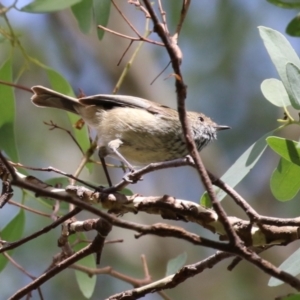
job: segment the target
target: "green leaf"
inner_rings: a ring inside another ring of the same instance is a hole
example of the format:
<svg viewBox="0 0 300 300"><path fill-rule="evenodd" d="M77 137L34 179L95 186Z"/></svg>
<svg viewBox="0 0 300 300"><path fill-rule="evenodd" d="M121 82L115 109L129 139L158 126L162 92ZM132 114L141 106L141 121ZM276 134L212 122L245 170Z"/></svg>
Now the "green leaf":
<svg viewBox="0 0 300 300"><path fill-rule="evenodd" d="M300 248L299 248L292 254L278 267L279 269L288 273L291 275L296 276L299 274L300 274ZM268 286L277 286L283 284L283 282L277 278L271 277L268 283Z"/></svg>
<svg viewBox="0 0 300 300"><path fill-rule="evenodd" d="M277 167L274 171L270 179L270 184L271 190L275 198L280 201L286 201L290 200L294 198L298 192L300 188L300 167L288 161L283 158L281 158Z"/></svg>
<svg viewBox="0 0 300 300"><path fill-rule="evenodd" d="M53 89L63 94L70 96L75 97L74 93L70 85L64 77L56 71L50 68L46 69L49 80ZM83 129L79 130L74 130L74 134L75 138L80 145L83 150L84 151L85 151L89 148L90 144L87 129L85 126ZM78 120L79 118L78 116L71 113L67 113L71 124L75 124ZM86 167L88 167L90 171L93 165L89 164L90 165Z"/></svg>
<svg viewBox="0 0 300 300"><path fill-rule="evenodd" d="M83 0L35 0L21 9L21 11L35 13L48 13L57 11L62 10L68 8L77 3L81 2Z"/></svg>
<svg viewBox="0 0 300 300"><path fill-rule="evenodd" d="M290 35L291 36L295 37L299 37L300 35L300 16L299 13L296 17L291 20L286 29L286 33ZM300 5L299 6L300 8Z"/></svg>
<svg viewBox="0 0 300 300"><path fill-rule="evenodd" d="M259 29L261 37L268 52L272 61L276 68L284 86L289 96L291 103L295 103L297 102L294 98L287 75L286 68L287 63L293 63L296 67L300 68L300 62L299 58L294 50L286 38L280 33L270 28L260 26Z"/></svg>
<svg viewBox="0 0 300 300"><path fill-rule="evenodd" d="M56 186L60 185L63 189L64 188L70 184L69 179L66 177L56 177L48 179L44 182L52 186Z"/></svg>
<svg viewBox="0 0 300 300"><path fill-rule="evenodd" d="M274 136L271 136L267 138L267 142L271 149L285 159L299 166L300 166L300 143L295 141L290 140Z"/></svg>
<svg viewBox="0 0 300 300"><path fill-rule="evenodd" d="M222 182L223 181L233 188L248 174L258 161L265 150L267 145L266 142L266 138L275 131L271 131L263 136L248 148L236 161L227 171L221 178ZM206 191L202 196L200 200L201 205L206 207L210 207L211 205L209 197ZM224 199L227 194L222 190L216 187L214 187L217 199L220 201Z"/></svg>
<svg viewBox="0 0 300 300"><path fill-rule="evenodd" d="M183 253L174 258L169 260L167 266L166 275L164 276L168 276L174 274L184 266L186 262L187 258L187 254L188 253L184 252Z"/></svg>
<svg viewBox="0 0 300 300"><path fill-rule="evenodd" d="M132 196L133 194L133 193L130 189L124 188L120 191L118 191L119 193L127 196Z"/></svg>
<svg viewBox="0 0 300 300"><path fill-rule="evenodd" d="M6 41L7 40L5 36L4 35L0 33L0 43L2 43Z"/></svg>
<svg viewBox="0 0 300 300"><path fill-rule="evenodd" d="M300 294L298 293L296 294L289 294L286 296L281 297L279 300L300 300Z"/></svg>
<svg viewBox="0 0 300 300"><path fill-rule="evenodd" d="M14 126L15 114L15 100L13 90L13 88L5 85L0 85L0 137L0 150L4 150L11 160L18 162L18 153L15 138L15 130ZM0 68L0 80L8 82L12 82L12 64L11 59L7 59Z"/></svg>
<svg viewBox="0 0 300 300"><path fill-rule="evenodd" d="M49 68L46 68L47 74L48 77L51 84L52 88L61 93L65 94L69 96L75 97L75 95L72 88L68 82L63 76L53 69Z"/></svg>
<svg viewBox="0 0 300 300"><path fill-rule="evenodd" d="M291 91L292 92L294 97L291 100L292 107L298 110L300 109L300 71L298 67L291 63L287 63L286 68L287 77L290 85Z"/></svg>
<svg viewBox="0 0 300 300"><path fill-rule="evenodd" d="M288 9L296 8L300 7L300 1L296 2L298 1L291 1L275 0L266 0L269 2L273 4L282 8L290 8Z"/></svg>
<svg viewBox="0 0 300 300"><path fill-rule="evenodd" d="M76 4L71 8L74 15L78 23L79 27L82 32L86 34L89 33L93 19L93 0L84 0L79 3Z"/></svg>
<svg viewBox="0 0 300 300"><path fill-rule="evenodd" d="M64 188L70 184L70 183L67 177L55 177L45 180L45 184L46 183L54 187L61 188L63 189ZM63 201L59 203L61 204L60 205L59 209L60 213L66 213L69 209L69 205L67 202ZM53 203L54 203L53 199L47 198L39 197L39 200L43 203L44 203L49 207L53 207Z"/></svg>
<svg viewBox="0 0 300 300"><path fill-rule="evenodd" d="M112 0L93 0L93 4L95 20L96 24L99 25L106 26L108 22L110 13L111 1ZM104 34L105 31L101 29L97 29L97 32L99 40L100 40L103 38Z"/></svg>
<svg viewBox="0 0 300 300"><path fill-rule="evenodd" d="M19 240L22 237L24 229L25 223L25 215L23 210L20 210L18 214L5 226L1 232L1 239L5 241L12 242ZM3 255L0 255L0 272L4 269L8 261ZM8 253L10 255L12 254L14 250L9 250Z"/></svg>
<svg viewBox="0 0 300 300"><path fill-rule="evenodd" d="M273 78L269 79L267 79L262 82L261 86L261 90L265 98L269 101L274 105L280 107L287 107L291 105L289 97L283 84L280 80Z"/></svg>
<svg viewBox="0 0 300 300"><path fill-rule="evenodd" d="M96 285L96 281L97 277L95 275L91 277L89 277L86 273L76 270L75 269L75 274L78 285L85 298L90 298L93 294ZM77 262L77 264L79 264L85 267L89 268L94 269L98 266L96 266L95 256L93 255L88 255L82 259ZM82 233L77 233L77 235L74 235L70 236L70 242L74 242L76 237L81 239L82 240L87 240L86 234ZM74 251L78 251L85 247L87 245L84 243L77 243L74 247Z"/></svg>

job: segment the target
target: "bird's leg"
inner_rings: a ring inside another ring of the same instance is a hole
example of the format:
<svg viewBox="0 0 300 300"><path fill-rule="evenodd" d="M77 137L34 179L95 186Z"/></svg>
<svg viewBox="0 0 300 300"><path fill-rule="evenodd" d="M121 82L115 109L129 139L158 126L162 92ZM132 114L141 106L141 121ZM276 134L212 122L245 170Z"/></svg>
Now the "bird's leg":
<svg viewBox="0 0 300 300"><path fill-rule="evenodd" d="M133 167L126 159L118 150L118 149L123 143L120 139L116 139L109 142L108 145L109 150L112 152L129 168L130 172L130 173L124 175L123 179L128 182L130 183L134 183L137 182L130 179L129 180L130 174L131 174L135 172L135 170ZM108 153L107 150L105 146L99 148L99 156L102 163L102 158L104 161L104 157L109 154ZM106 166L104 163L105 167L104 171L107 177L108 175L109 177ZM141 180L141 178L138 179ZM106 172L105 170L106 168Z"/></svg>
<svg viewBox="0 0 300 300"><path fill-rule="evenodd" d="M105 175L108 182L109 187L112 187L112 184L109 173L108 172L107 166L105 160L105 156L103 152L103 148L101 147L100 146L98 153L99 158L101 162Z"/></svg>
<svg viewBox="0 0 300 300"><path fill-rule="evenodd" d="M109 142L108 145L109 148L121 161L125 163L131 172L135 171L134 170L133 166L129 163L126 159L118 150L118 149L123 143L120 139L116 139Z"/></svg>

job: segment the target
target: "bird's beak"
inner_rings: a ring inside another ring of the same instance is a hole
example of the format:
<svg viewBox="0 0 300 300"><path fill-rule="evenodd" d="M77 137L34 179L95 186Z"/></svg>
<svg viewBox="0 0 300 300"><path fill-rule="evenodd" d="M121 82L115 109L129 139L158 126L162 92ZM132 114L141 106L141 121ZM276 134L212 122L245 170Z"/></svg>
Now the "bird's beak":
<svg viewBox="0 0 300 300"><path fill-rule="evenodd" d="M229 129L231 129L231 127L230 126L222 125L218 125L215 127L217 131Z"/></svg>

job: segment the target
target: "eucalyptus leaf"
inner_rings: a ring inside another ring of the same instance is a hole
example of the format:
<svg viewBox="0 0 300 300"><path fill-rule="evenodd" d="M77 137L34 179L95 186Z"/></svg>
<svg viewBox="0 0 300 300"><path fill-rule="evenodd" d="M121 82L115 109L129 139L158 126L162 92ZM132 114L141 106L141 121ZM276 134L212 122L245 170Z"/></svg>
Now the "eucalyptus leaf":
<svg viewBox="0 0 300 300"><path fill-rule="evenodd" d="M291 99L291 103L293 107L294 108L298 110L300 109L300 72L299 68L292 63L287 63L286 68L287 77L290 85L291 91L292 92L294 97L292 98Z"/></svg>
<svg viewBox="0 0 300 300"><path fill-rule="evenodd" d="M84 272L77 270L75 270L75 274L76 280L81 291L85 298L89 299L93 294L96 285L96 281L97 277L95 275L91 277L89 276ZM90 269L96 269L96 265L95 256L93 255L88 255L77 262L77 264ZM75 238L75 237L79 238L81 240L87 240L86 234L82 233L77 233L77 235L74 235L70 237L70 242L74 244ZM74 251L78 251L85 247L87 245L84 243L77 243L74 247Z"/></svg>
<svg viewBox="0 0 300 300"><path fill-rule="evenodd" d="M1 84L0 87L0 137L0 149L5 151L5 152L10 158L12 160L16 162L18 161L18 152L16 143L15 132L15 123L14 125L15 117L15 100L14 95L13 88L9 86ZM7 59L0 67L0 80L8 82L12 82L12 63L11 59Z"/></svg>
<svg viewBox="0 0 300 300"><path fill-rule="evenodd" d="M70 96L75 97L74 93L71 86L70 85L66 79L60 74L56 71L50 68L46 68L47 73L48 77L53 89L63 94ZM74 130L73 134L76 140L84 151L85 151L89 148L90 144L89 138L86 126L80 130ZM79 119L79 118L81 118L76 115L71 113L67 113L68 116L71 123L71 124L75 124ZM94 165L90 164L87 164L86 167L89 169L90 173ZM76 147L75 144L74 147Z"/></svg>
<svg viewBox="0 0 300 300"><path fill-rule="evenodd" d="M75 95L71 86L65 78L59 73L55 70L47 67L46 70L48 78L53 89L57 90L56 91L69 96L75 97Z"/></svg>
<svg viewBox="0 0 300 300"><path fill-rule="evenodd" d="M76 4L71 7L73 14L75 17L78 23L79 27L82 32L86 34L89 33L93 19L93 0L85 0Z"/></svg>
<svg viewBox="0 0 300 300"><path fill-rule="evenodd" d="M296 17L291 20L286 29L286 33L294 37L299 37L300 35L300 16L299 13ZM299 6L300 8L300 4L298 4Z"/></svg>
<svg viewBox="0 0 300 300"><path fill-rule="evenodd" d="M22 237L24 231L25 223L25 214L22 208L17 215L1 230L1 234L0 235L2 240L10 242L14 242L18 240ZM8 261L6 257L2 255L0 255L0 272L4 269ZM10 255L12 254L14 250L9 250L8 253Z"/></svg>
<svg viewBox="0 0 300 300"><path fill-rule="evenodd" d="M300 143L298 142L287 139L274 136L271 136L267 138L267 142L271 149L285 159L299 166L300 166Z"/></svg>
<svg viewBox="0 0 300 300"><path fill-rule="evenodd" d="M277 167L274 171L270 179L270 184L271 190L275 198L280 201L286 201L290 200L294 198L298 192L300 188L300 166L290 162L283 158L281 158Z"/></svg>
<svg viewBox="0 0 300 300"><path fill-rule="evenodd" d="M299 8L300 6L300 1L294 1L278 0L266 0L269 2L279 7L284 8L292 9L295 8Z"/></svg>
<svg viewBox="0 0 300 300"><path fill-rule="evenodd" d="M108 22L110 13L111 1L112 0L93 0L93 4L95 20L96 24L99 25L106 26ZM100 40L103 38L105 31L101 29L97 29L97 32L99 40Z"/></svg>
<svg viewBox="0 0 300 300"><path fill-rule="evenodd" d="M295 294L290 294L289 292L289 294L280 298L279 300L300 300L300 295L299 293Z"/></svg>
<svg viewBox="0 0 300 300"><path fill-rule="evenodd" d="M77 3L81 2L83 0L35 0L22 8L21 11L35 13L48 13L62 10L68 8Z"/></svg>
<svg viewBox="0 0 300 300"><path fill-rule="evenodd" d="M271 131L264 135L247 149L235 162L226 172L221 178L222 182L223 181L233 188L248 174L258 161L265 150L267 146L266 142L266 138L271 135L275 131ZM210 200L206 191L202 196L200 201L201 205L207 207L211 206ZM216 187L214 187L217 199L220 201L224 199L227 194L222 190Z"/></svg>
<svg viewBox="0 0 300 300"><path fill-rule="evenodd" d="M273 78L269 79L267 79L262 82L261 86L261 90L265 98L269 101L274 105L280 107L287 107L291 105L289 97L283 84L280 80Z"/></svg>
<svg viewBox="0 0 300 300"><path fill-rule="evenodd" d="M259 30L261 37L273 63L275 66L285 88L289 96L291 103L295 103L297 102L294 98L293 92L291 89L288 77L287 78L286 65L289 63L293 63L296 67L300 68L300 62L299 58L297 54L288 41L282 34L275 30L266 27L260 26Z"/></svg>
<svg viewBox="0 0 300 300"><path fill-rule="evenodd" d="M299 274L300 274L300 248L299 248L292 254L278 267L279 269L288 273L291 275L296 276ZM283 284L283 282L277 278L271 277L268 283L269 286L277 286Z"/></svg>
<svg viewBox="0 0 300 300"><path fill-rule="evenodd" d="M174 274L184 266L186 262L187 258L187 254L188 253L184 252L183 253L174 258L169 260L167 266L167 268L165 276L168 276Z"/></svg>

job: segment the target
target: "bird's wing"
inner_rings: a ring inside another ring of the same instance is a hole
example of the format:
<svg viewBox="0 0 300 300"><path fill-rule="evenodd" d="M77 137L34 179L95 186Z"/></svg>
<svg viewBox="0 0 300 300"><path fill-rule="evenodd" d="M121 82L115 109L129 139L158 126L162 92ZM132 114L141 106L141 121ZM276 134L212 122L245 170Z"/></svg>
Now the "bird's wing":
<svg viewBox="0 0 300 300"><path fill-rule="evenodd" d="M141 98L132 96L120 95L102 94L98 94L100 95L96 95L80 98L79 102L84 105L96 105L102 106L109 109L116 107L127 107L143 109L153 114L160 114L168 116L168 112L173 109L166 106Z"/></svg>

